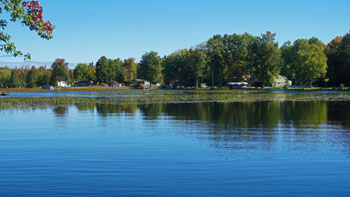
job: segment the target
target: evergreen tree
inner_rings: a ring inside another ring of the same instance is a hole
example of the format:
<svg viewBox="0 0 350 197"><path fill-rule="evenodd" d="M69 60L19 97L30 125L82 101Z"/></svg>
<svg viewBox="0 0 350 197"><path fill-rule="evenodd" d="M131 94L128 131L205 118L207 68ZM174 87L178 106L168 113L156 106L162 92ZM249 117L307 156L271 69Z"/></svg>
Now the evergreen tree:
<svg viewBox="0 0 350 197"><path fill-rule="evenodd" d="M28 72L26 80L27 87L31 88L36 87L37 87L37 83L36 83L37 81L38 73L37 69L33 66L29 72Z"/></svg>
<svg viewBox="0 0 350 197"><path fill-rule="evenodd" d="M111 69L109 67L108 59L104 56L97 61L96 66L96 72L97 82L102 83L106 83L110 82L112 77L111 76Z"/></svg>
<svg viewBox="0 0 350 197"><path fill-rule="evenodd" d="M11 73L9 84L9 87L15 88L19 87L20 83L20 80L19 79L17 70L13 69Z"/></svg>
<svg viewBox="0 0 350 197"><path fill-rule="evenodd" d="M152 83L154 83L163 82L162 69L162 59L158 56L157 52L152 51L143 55L140 63L139 66L138 74L139 78L142 78L151 82Z"/></svg>

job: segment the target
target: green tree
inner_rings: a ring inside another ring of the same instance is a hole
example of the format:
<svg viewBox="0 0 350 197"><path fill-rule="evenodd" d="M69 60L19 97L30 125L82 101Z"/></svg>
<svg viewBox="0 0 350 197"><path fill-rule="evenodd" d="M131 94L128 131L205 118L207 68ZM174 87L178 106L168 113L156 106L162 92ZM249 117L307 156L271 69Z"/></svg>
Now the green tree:
<svg viewBox="0 0 350 197"><path fill-rule="evenodd" d="M42 66L38 68L38 76L36 81L36 85L39 87L46 85L48 85L50 83L51 73L51 69L46 69L46 68Z"/></svg>
<svg viewBox="0 0 350 197"><path fill-rule="evenodd" d="M226 34L222 36L220 35L216 35L209 39L206 43L204 47L208 54L208 64L209 64L212 83L214 83L221 86L231 81L242 81L243 78L247 78L251 74L249 71L248 64L251 60L250 58L252 55L252 46L257 37L254 37L247 33L243 34L234 34L230 35Z"/></svg>
<svg viewBox="0 0 350 197"><path fill-rule="evenodd" d="M97 82L101 83L105 83L110 82L111 78L111 71L109 67L108 59L104 56L97 61L96 66L96 72Z"/></svg>
<svg viewBox="0 0 350 197"><path fill-rule="evenodd" d="M96 81L96 71L94 67L86 64L79 64L75 67L74 72L74 79L78 81Z"/></svg>
<svg viewBox="0 0 350 197"><path fill-rule="evenodd" d="M123 69L125 74L124 79L124 81L129 82L137 78L137 73L138 65L135 61L135 58L127 58L129 59L125 59L123 65Z"/></svg>
<svg viewBox="0 0 350 197"><path fill-rule="evenodd" d="M291 62L293 61L293 49L292 44L289 40L282 45L281 50L282 63L281 74L291 80L295 83L296 73L296 68L295 68L291 66Z"/></svg>
<svg viewBox="0 0 350 197"><path fill-rule="evenodd" d="M118 58L118 59L113 60L109 59L108 62L108 67L110 68L111 72L110 80L107 82L112 83L114 82L112 81L124 82L124 78L125 74L123 68L122 70L123 62L123 61Z"/></svg>
<svg viewBox="0 0 350 197"><path fill-rule="evenodd" d="M275 39L276 34L269 32L265 33L267 34L262 34L260 38L255 39L251 47L252 52L250 64L249 66L251 70L252 77L256 80L261 82L263 87L264 86L272 83L273 79L277 76L280 71L281 65L281 52Z"/></svg>
<svg viewBox="0 0 350 197"><path fill-rule="evenodd" d="M13 69L11 73L9 84L9 87L14 88L16 88L20 86L20 81L19 79L17 70Z"/></svg>
<svg viewBox="0 0 350 197"><path fill-rule="evenodd" d="M37 86L38 70L33 66L29 72L28 72L26 80L27 87L31 88L36 87L37 87Z"/></svg>
<svg viewBox="0 0 350 197"><path fill-rule="evenodd" d="M190 49L189 52L189 58L190 58L189 62L191 78L195 78L195 87L198 88L200 79L203 81L203 80L206 76L208 74L207 65L207 54L204 50L196 49Z"/></svg>
<svg viewBox="0 0 350 197"><path fill-rule="evenodd" d="M249 58L251 54L250 46L252 45L255 38L251 35L247 33L243 34L235 34L229 35L225 34L222 39L223 44L225 47L225 51L224 55L225 63L228 67L225 76L227 77L227 81L242 81L243 78L247 78L250 74L248 68Z"/></svg>
<svg viewBox="0 0 350 197"><path fill-rule="evenodd" d="M116 80L116 81L120 82L124 82L124 76L125 74L122 68L123 64L123 60L122 62L119 58L114 60L110 59L108 59L104 56L97 61L96 66L96 73L97 81L100 83L111 83Z"/></svg>
<svg viewBox="0 0 350 197"><path fill-rule="evenodd" d="M156 83L161 82L163 81L162 70L162 59L158 56L157 52L152 51L143 55L140 63L139 66L138 74L139 78L142 78L151 82L152 83Z"/></svg>
<svg viewBox="0 0 350 197"><path fill-rule="evenodd" d="M7 87L10 80L11 74L11 70L7 67L3 68L0 68L0 87L4 88Z"/></svg>
<svg viewBox="0 0 350 197"><path fill-rule="evenodd" d="M189 50L185 49L181 49L181 50L176 51L163 59L162 63L164 79L165 83L168 84L172 81L176 81L180 84L183 85L193 85L190 80L190 71L189 73L190 68L189 55L190 57Z"/></svg>
<svg viewBox="0 0 350 197"><path fill-rule="evenodd" d="M215 86L215 84L222 86L227 80L226 74L228 69L228 66L225 61L225 54L226 50L224 45L222 41L222 36L220 35L214 35L213 37L209 39L206 43L206 47L208 58L208 66L209 64L211 78L212 86Z"/></svg>
<svg viewBox="0 0 350 197"><path fill-rule="evenodd" d="M68 63L66 63L64 59L61 59L59 58L55 60L51 67L52 68L52 72L50 82L50 84L56 86L58 81L64 81L69 82L70 80L69 76Z"/></svg>
<svg viewBox="0 0 350 197"><path fill-rule="evenodd" d="M40 2L35 1L31 1L13 0L0 0L0 13L2 14L4 10L9 13L10 16L9 19L3 15L4 18L0 19L0 51L3 51L8 54L15 56L23 55L23 53L17 49L15 45L11 40L11 36L5 32L8 22L8 20L13 22L18 21L31 30L37 32L40 37L44 39L50 39L53 37L52 34L54 27L49 21L45 22L42 17L42 8L39 3ZM30 55L26 53L25 58L30 60Z"/></svg>
<svg viewBox="0 0 350 197"><path fill-rule="evenodd" d="M281 50L285 51L283 56L284 58L284 72L288 72L286 70L290 69L288 76L297 84L302 84L309 83L311 87L312 84L316 79L324 77L326 73L327 69L327 58L324 52L325 48L324 44L316 38L312 38L308 40L306 39L299 39L294 42L292 46L288 46Z"/></svg>
<svg viewBox="0 0 350 197"><path fill-rule="evenodd" d="M30 69L20 69L20 73L19 77L20 81L20 87L26 87L27 85L26 86L26 81L29 70Z"/></svg>

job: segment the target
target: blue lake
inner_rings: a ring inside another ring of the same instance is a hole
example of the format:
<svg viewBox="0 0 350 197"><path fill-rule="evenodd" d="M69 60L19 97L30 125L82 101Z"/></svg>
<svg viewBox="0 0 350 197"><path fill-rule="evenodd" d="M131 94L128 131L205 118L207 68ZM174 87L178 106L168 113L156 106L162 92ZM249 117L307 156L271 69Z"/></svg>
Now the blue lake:
<svg viewBox="0 0 350 197"><path fill-rule="evenodd" d="M174 104L129 105L95 104L43 107L37 106L0 108L0 196L69 196L73 195L82 196L349 196L350 189L350 102L290 102L268 101L263 102Z"/></svg>

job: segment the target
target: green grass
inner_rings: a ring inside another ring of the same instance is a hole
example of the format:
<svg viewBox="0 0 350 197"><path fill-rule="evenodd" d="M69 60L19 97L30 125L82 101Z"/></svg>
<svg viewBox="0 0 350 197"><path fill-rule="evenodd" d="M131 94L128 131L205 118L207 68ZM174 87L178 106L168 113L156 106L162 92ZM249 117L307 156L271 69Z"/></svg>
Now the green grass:
<svg viewBox="0 0 350 197"><path fill-rule="evenodd" d="M93 86L91 87L78 87L60 88L56 88L53 91L47 90L40 88L0 88L0 93L23 92L23 93L30 92L75 92L79 91L88 92L96 91L97 92L102 91L100 92L107 91L120 92L130 90L137 90L137 89L130 87L107 87L97 86ZM194 87L189 87L183 90L186 91L201 91L205 92L212 91L245 91L243 90L230 90L229 88L225 87L219 87L221 88L215 87L215 89L211 91L210 87L203 89L197 89ZM329 88L322 87L300 88L292 88L290 87L286 90L303 90L307 91L312 90L333 90L335 89L339 90L339 87L327 87ZM254 87L249 87L245 90L265 91L274 90L284 90L284 88L278 88L266 87L263 89L259 88L257 89ZM350 90L350 87L346 87L342 90ZM154 91L152 90L146 90L149 91Z"/></svg>
<svg viewBox="0 0 350 197"><path fill-rule="evenodd" d="M84 91L88 92L95 91L123 91L132 89L134 88L126 87L106 87L98 86L94 86L92 87L78 87L60 88L55 88L53 91L47 90L40 88L0 88L0 93L2 92L6 93L17 92L24 92L22 93L29 92L56 92L67 91L67 92Z"/></svg>

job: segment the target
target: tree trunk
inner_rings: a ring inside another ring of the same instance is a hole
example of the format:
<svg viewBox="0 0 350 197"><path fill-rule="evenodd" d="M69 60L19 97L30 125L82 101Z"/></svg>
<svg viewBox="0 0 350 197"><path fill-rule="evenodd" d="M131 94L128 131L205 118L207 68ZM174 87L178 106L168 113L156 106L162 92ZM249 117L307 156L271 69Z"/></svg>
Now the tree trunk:
<svg viewBox="0 0 350 197"><path fill-rule="evenodd" d="M212 69L211 73L212 77L212 88L214 88L214 73Z"/></svg>

